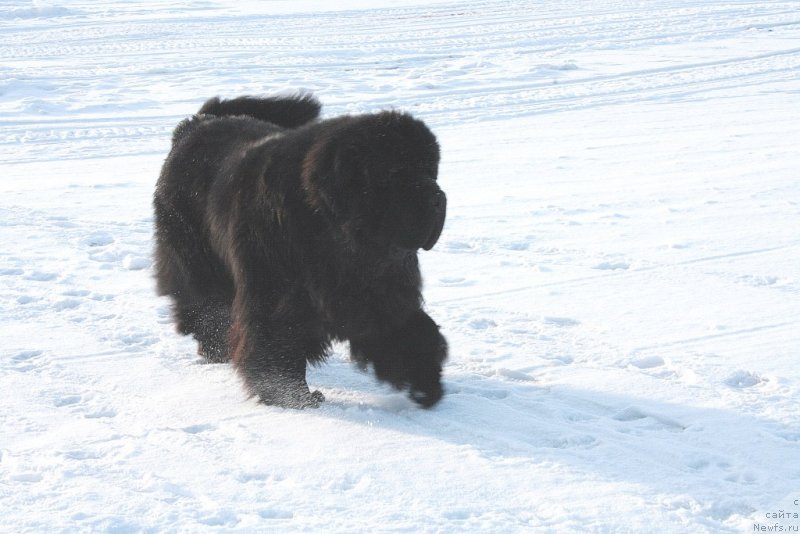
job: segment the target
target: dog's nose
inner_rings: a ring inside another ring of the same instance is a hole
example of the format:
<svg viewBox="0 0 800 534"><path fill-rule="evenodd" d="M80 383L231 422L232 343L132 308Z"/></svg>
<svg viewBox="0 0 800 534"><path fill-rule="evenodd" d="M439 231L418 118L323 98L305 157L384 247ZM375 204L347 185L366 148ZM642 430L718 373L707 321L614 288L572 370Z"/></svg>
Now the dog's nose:
<svg viewBox="0 0 800 534"><path fill-rule="evenodd" d="M432 198L432 206L438 211L442 210L445 206L446 198L443 192L440 190L435 192Z"/></svg>

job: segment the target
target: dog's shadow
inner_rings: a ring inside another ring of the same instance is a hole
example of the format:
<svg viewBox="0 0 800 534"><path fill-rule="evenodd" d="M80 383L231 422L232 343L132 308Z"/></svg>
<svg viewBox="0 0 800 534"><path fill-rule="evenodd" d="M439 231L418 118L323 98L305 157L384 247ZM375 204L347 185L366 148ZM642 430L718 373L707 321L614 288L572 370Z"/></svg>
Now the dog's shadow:
<svg viewBox="0 0 800 534"><path fill-rule="evenodd" d="M490 376L445 368L445 396L439 404L428 410L419 408L402 393L377 384L371 374L359 372L339 357L328 366L309 372L310 383L325 392L327 400L316 412L318 416L425 438L431 441L453 444L460 450L469 449L490 462L549 462L586 476L651 486L658 492L676 486L697 488L697 499L702 502L709 469L722 469L731 481L735 479L738 471L767 473L779 469L782 462L791 462L796 439L789 429L776 426L773 422L735 411L663 402L652 398L582 389L568 385L543 386L534 380L520 380L502 373ZM763 451L759 461L753 461L752 451Z"/></svg>

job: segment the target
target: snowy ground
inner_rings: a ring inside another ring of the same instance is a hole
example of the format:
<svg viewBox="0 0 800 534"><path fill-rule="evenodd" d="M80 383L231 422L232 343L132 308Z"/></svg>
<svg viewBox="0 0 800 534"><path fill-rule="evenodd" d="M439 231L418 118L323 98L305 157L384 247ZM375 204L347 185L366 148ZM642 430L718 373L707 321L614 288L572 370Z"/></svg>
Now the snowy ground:
<svg viewBox="0 0 800 534"><path fill-rule="evenodd" d="M800 420L800 2L775 0L491 1L430 2L349 0L335 9L322 2L7 2L0 8L0 532L149 531L499 532L566 531L754 532L754 525L800 529ZM395 107L412 111L434 128L444 149L440 180L449 197L450 216L441 242L423 258L428 308L449 338L452 356L444 372L448 396L429 412L352 369L339 346L327 366L311 370L308 381L329 399L319 410L287 411L247 401L230 366L198 364L193 342L173 334L166 301L155 297L151 273L151 192L174 125L210 96L266 93L299 87L315 91L331 115Z"/></svg>

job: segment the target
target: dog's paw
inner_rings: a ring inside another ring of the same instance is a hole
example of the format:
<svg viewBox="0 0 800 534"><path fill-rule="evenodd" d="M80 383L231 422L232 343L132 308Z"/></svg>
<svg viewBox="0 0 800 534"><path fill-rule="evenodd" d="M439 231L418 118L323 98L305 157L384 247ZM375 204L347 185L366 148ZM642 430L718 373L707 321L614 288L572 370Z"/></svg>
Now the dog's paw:
<svg viewBox="0 0 800 534"><path fill-rule="evenodd" d="M431 408L440 401L443 396L443 390L440 384L436 384L435 387L432 387L424 389L419 389L415 387L412 387L409 392L409 397L417 404L424 408Z"/></svg>
<svg viewBox="0 0 800 534"><path fill-rule="evenodd" d="M198 345L197 355L203 358L203 362L211 364L216 363L225 363L230 361L230 357L227 353L227 349L226 347L211 343L204 343L199 340Z"/></svg>
<svg viewBox="0 0 800 534"><path fill-rule="evenodd" d="M295 409L318 408L325 399L324 395L320 391L317 390L292 398L282 407Z"/></svg>
<svg viewBox="0 0 800 534"><path fill-rule="evenodd" d="M316 390L310 394L310 401L312 403L307 406L309 407L318 408L323 401L325 401L324 395L320 391Z"/></svg>
<svg viewBox="0 0 800 534"><path fill-rule="evenodd" d="M264 404L274 406L290 409L318 408L325 398L321 392L317 390L309 393L307 388L305 392L301 391L285 392L278 394L265 394L263 393L259 395L259 401Z"/></svg>

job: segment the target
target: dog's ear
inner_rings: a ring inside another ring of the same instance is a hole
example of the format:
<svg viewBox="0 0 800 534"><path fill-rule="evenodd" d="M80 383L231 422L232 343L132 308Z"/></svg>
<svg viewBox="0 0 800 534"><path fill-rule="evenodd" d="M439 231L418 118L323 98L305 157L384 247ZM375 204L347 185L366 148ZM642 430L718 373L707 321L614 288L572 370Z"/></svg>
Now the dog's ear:
<svg viewBox="0 0 800 534"><path fill-rule="evenodd" d="M327 168L328 172L324 177L322 187L327 195L326 199L335 218L340 222L362 215L364 206L362 206L366 193L366 170L360 156L360 150L356 147L340 144L332 150L331 156L332 161Z"/></svg>
<svg viewBox="0 0 800 534"><path fill-rule="evenodd" d="M367 164L363 159L363 150L355 146L341 145L335 151L332 177L337 196L349 203L354 208L366 195L369 184Z"/></svg>
<svg viewBox="0 0 800 534"><path fill-rule="evenodd" d="M340 187L347 187L348 182L352 181L357 175L360 176L364 171L360 169L359 160L359 154L357 149L346 145L343 145L336 148L333 159L333 170Z"/></svg>
<svg viewBox="0 0 800 534"><path fill-rule="evenodd" d="M303 160L301 172L301 182L306 195L306 202L312 210L318 213L322 213L330 217L334 211L333 179L332 175L333 163L333 154L326 142L317 142L307 152Z"/></svg>
<svg viewBox="0 0 800 534"><path fill-rule="evenodd" d="M331 140L319 142L309 150L303 162L302 181L308 204L316 211L321 212L331 219L341 221L352 217L363 192L365 170L360 160L359 149Z"/></svg>

